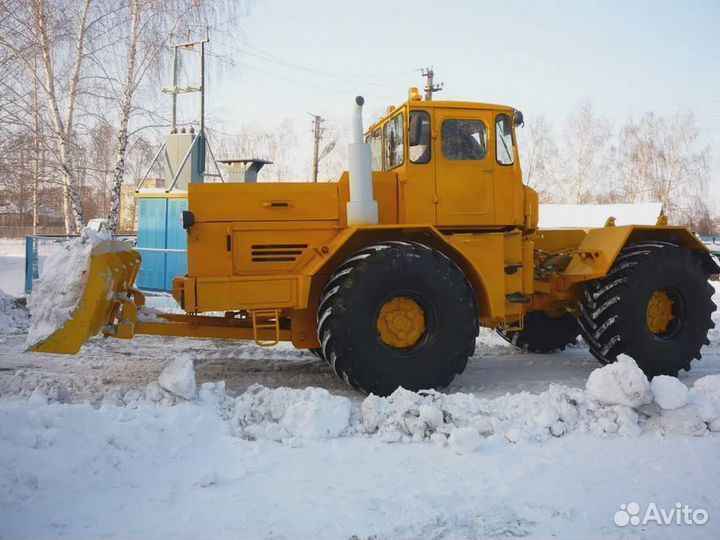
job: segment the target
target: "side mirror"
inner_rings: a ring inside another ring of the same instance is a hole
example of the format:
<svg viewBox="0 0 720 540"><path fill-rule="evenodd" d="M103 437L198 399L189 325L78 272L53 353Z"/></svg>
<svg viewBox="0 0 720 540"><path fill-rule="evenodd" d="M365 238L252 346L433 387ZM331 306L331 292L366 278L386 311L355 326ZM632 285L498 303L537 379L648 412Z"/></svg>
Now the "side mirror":
<svg viewBox="0 0 720 540"><path fill-rule="evenodd" d="M524 119L523 114L522 112L518 110L514 110L513 113L512 122L513 120L513 125L517 127L523 127L524 125Z"/></svg>

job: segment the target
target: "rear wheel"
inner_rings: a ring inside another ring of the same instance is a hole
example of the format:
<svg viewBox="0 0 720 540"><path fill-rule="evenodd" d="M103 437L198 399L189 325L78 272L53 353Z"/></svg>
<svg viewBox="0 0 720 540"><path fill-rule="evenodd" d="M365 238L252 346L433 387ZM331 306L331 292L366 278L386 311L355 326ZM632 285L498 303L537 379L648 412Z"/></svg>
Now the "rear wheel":
<svg viewBox="0 0 720 540"><path fill-rule="evenodd" d="M585 286L580 322L583 336L589 346L591 353L603 364L614 362L619 354L626 354L632 357L649 378L660 374L676 376L680 369L689 370L692 359L700 359L702 345L708 343L707 332L715 326L710 317L716 307L712 300L713 289L708 282L708 276L699 257L690 250L665 242L648 242L631 245L623 250L606 276Z"/></svg>
<svg viewBox="0 0 720 540"><path fill-rule="evenodd" d="M558 316L551 315L541 311L533 311L524 316L523 330L513 331L497 330L498 334L513 345L525 350L536 353L549 353L565 349L566 345L575 344L580 333L580 328L576 318L569 313L564 313Z"/></svg>
<svg viewBox="0 0 720 540"><path fill-rule="evenodd" d="M325 288L318 312L318 337L322 345L323 354L338 376L358 390L386 396L401 386L412 391L447 386L457 374L462 372L474 350L478 327L478 312L473 292L462 271L449 259L440 253L420 244L407 242L386 242L371 246L354 254L334 272Z"/></svg>

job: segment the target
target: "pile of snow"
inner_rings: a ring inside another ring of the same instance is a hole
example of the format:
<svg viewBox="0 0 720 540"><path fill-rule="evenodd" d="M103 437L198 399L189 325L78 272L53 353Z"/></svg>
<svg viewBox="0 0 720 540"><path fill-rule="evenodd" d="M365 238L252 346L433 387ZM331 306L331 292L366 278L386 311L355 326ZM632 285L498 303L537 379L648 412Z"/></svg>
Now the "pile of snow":
<svg viewBox="0 0 720 540"><path fill-rule="evenodd" d="M77 388L67 386L55 379L52 375L35 370L20 369L15 372L12 377L0 379L0 394L6 400L28 400L31 405L46 405L52 403L70 403Z"/></svg>
<svg viewBox="0 0 720 540"><path fill-rule="evenodd" d="M635 408L652 402L653 396L648 379L632 358L621 353L616 362L595 370L590 375L586 384L587 392L594 398L601 403L612 405L623 405Z"/></svg>
<svg viewBox="0 0 720 540"><path fill-rule="evenodd" d="M243 438L252 440L263 439L282 441L294 438L312 439L316 440L338 437L349 428L352 405L348 398L331 395L326 389L316 388L308 388L301 390L287 388L269 389L259 385L254 385L234 400L232 418L231 422L237 434Z"/></svg>
<svg viewBox="0 0 720 540"><path fill-rule="evenodd" d="M110 235L107 231L97 232L84 228L78 238L68 243L48 258L45 264L45 270L33 285L33 290L27 301L31 317L26 344L28 348L44 340L62 326L65 321L69 320L81 297L86 283L90 255L93 248L99 243L110 239Z"/></svg>
<svg viewBox="0 0 720 540"><path fill-rule="evenodd" d="M319 440L346 437L374 438L387 443L427 442L444 447L457 454L473 453L487 443L540 442L577 433L598 437L637 436L647 433L666 435L675 434L698 436L720 431L720 375L706 376L689 389L681 382L671 377L656 377L652 385L630 357L621 357L618 362L593 371L587 380L586 389L555 385L538 394L523 392L487 399L465 393L445 394L433 390L414 392L400 388L388 397L369 396L359 403L319 388L292 389L283 387L271 389L256 384L237 397L227 396L224 382L205 382L198 389L192 358L181 356L168 364L157 379L144 387L117 386L93 403L96 408L115 407L139 408L149 406L211 406L228 426L231 434L245 440L266 440L296 445L302 440ZM31 398L34 404L68 401L67 390L49 381L38 381L37 390L19 380L17 397Z"/></svg>
<svg viewBox="0 0 720 540"><path fill-rule="evenodd" d="M720 430L720 375L699 379L691 392L677 379L659 377L654 385L658 393L654 396L647 378L630 357L621 357L618 362L595 370L589 377L586 390L557 385L538 395L526 393L509 394L493 399L483 399L471 394L445 394L434 391L415 392L399 389L388 397L368 396L359 404L319 388L294 389L286 388L269 389L256 384L234 399L226 395L224 383L204 383L200 389L199 400L216 405L236 436L248 440L267 440L292 443L300 439L314 440L350 436L372 437L388 443L405 442L430 442L460 454L470 453L481 447L485 440L507 443L541 441L574 433L582 433L600 437L619 436L637 436L645 432L698 435ZM161 374L160 388L187 399L194 387L192 361L186 358L177 360ZM145 392L154 401L163 401L162 397L150 396L150 384Z"/></svg>
<svg viewBox="0 0 720 540"><path fill-rule="evenodd" d="M27 330L29 320L29 316L27 308L23 299L17 298L6 294L0 289L0 335L23 333Z"/></svg>

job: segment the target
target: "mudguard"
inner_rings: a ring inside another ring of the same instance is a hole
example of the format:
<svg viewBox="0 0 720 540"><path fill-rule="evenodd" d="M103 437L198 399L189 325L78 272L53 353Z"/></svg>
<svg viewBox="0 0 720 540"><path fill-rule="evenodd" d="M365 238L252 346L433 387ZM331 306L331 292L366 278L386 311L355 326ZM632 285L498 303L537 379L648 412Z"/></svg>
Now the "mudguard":
<svg viewBox="0 0 720 540"><path fill-rule="evenodd" d="M622 249L629 243L653 241L670 242L700 252L710 273L718 272L717 263L712 259L706 246L688 228L677 226L645 226L629 225L627 226L611 226L588 230L586 235L573 254L571 261L562 275L565 282L569 284L578 283L598 278L607 274Z"/></svg>

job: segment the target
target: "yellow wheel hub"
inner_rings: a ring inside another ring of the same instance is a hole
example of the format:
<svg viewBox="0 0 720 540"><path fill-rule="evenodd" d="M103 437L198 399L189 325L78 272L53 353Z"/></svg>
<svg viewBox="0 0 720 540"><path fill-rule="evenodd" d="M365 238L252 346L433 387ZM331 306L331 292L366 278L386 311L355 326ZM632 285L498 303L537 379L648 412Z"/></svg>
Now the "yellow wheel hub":
<svg viewBox="0 0 720 540"><path fill-rule="evenodd" d="M666 292L661 290L656 290L652 295L648 303L646 315L648 329L654 334L659 335L667 332L670 322L675 318L672 312L672 308L674 303L670 296Z"/></svg>
<svg viewBox="0 0 720 540"><path fill-rule="evenodd" d="M396 297L383 304L377 319L377 330L381 340L387 345L394 348L410 348L418 342L425 332L425 313L419 304L411 298L405 297Z"/></svg>

